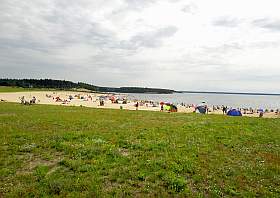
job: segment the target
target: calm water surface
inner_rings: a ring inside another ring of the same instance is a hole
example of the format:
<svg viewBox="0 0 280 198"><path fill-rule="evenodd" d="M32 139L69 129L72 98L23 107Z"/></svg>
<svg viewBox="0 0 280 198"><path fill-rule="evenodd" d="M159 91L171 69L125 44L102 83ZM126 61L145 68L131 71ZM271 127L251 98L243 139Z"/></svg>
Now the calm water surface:
<svg viewBox="0 0 280 198"><path fill-rule="evenodd" d="M190 104L196 104L200 103L204 100L209 106L216 105L225 105L229 107L238 108L247 108L252 107L252 108L275 109L280 109L280 96L247 95L223 94L208 94L186 93L176 93L174 94L128 94L128 99L150 100L159 102L162 101L167 102L171 102L175 104L183 103Z"/></svg>

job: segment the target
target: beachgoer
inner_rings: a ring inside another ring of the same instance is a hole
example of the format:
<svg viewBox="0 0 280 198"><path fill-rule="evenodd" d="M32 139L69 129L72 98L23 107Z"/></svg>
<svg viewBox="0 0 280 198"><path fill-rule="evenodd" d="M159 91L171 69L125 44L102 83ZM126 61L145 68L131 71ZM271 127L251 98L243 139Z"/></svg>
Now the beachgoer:
<svg viewBox="0 0 280 198"><path fill-rule="evenodd" d="M205 102L201 102L203 103L199 104L195 107L195 111L199 111L198 112L203 114L208 113L208 108L206 103Z"/></svg>
<svg viewBox="0 0 280 198"><path fill-rule="evenodd" d="M34 96L33 96L32 100L31 100L34 105L36 101L36 97Z"/></svg>
<svg viewBox="0 0 280 198"><path fill-rule="evenodd" d="M138 101L135 105L136 109L137 111L139 106L139 105Z"/></svg>
<svg viewBox="0 0 280 198"><path fill-rule="evenodd" d="M20 99L21 100L21 104L24 104L25 103L25 99L23 95Z"/></svg>
<svg viewBox="0 0 280 198"><path fill-rule="evenodd" d="M100 106L103 106L102 101L103 100L98 101L100 102Z"/></svg>
<svg viewBox="0 0 280 198"><path fill-rule="evenodd" d="M226 114L227 112L227 107L223 106L222 108L223 114Z"/></svg>

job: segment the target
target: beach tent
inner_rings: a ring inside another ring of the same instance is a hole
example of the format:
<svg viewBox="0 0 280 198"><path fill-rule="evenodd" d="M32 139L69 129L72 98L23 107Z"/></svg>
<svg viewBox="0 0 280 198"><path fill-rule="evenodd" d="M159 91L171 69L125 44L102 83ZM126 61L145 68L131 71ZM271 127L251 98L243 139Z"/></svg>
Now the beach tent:
<svg viewBox="0 0 280 198"><path fill-rule="evenodd" d="M205 114L207 111L207 104L204 102L201 103L196 106L196 110L200 113Z"/></svg>
<svg viewBox="0 0 280 198"><path fill-rule="evenodd" d="M232 109L228 111L227 114L229 116L242 116L242 114L239 110L233 109Z"/></svg>
<svg viewBox="0 0 280 198"><path fill-rule="evenodd" d="M163 109L166 111L170 111L171 110L171 106L169 105L163 105Z"/></svg>
<svg viewBox="0 0 280 198"><path fill-rule="evenodd" d="M167 104L163 105L163 109L166 111L175 112L177 112L178 109L177 108L175 105L169 103L165 103Z"/></svg>
<svg viewBox="0 0 280 198"><path fill-rule="evenodd" d="M207 107L205 106L197 106L196 109L197 109L199 113L201 113L205 114L207 110Z"/></svg>

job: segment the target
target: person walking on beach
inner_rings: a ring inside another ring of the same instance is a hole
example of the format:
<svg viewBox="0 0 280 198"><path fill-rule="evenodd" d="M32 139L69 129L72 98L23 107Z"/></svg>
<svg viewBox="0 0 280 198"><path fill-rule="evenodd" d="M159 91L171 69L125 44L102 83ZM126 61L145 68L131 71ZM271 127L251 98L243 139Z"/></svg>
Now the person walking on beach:
<svg viewBox="0 0 280 198"><path fill-rule="evenodd" d="M227 112L227 107L223 106L222 108L223 114L226 114Z"/></svg>

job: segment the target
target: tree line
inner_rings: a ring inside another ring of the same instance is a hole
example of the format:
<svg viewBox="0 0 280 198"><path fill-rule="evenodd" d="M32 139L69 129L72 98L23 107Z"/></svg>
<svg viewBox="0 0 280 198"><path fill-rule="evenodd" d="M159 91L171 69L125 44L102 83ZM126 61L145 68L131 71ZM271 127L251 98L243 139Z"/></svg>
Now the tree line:
<svg viewBox="0 0 280 198"><path fill-rule="evenodd" d="M131 87L122 87L118 88L110 87L105 87L97 86L81 82L76 83L69 81L64 80L42 79L11 79L5 78L7 79L0 79L0 86L9 86L27 88L46 88L57 89L66 90L81 89L85 89L96 92L107 92L128 93L151 93L166 94L170 94L176 92L173 90L167 89L153 88Z"/></svg>

